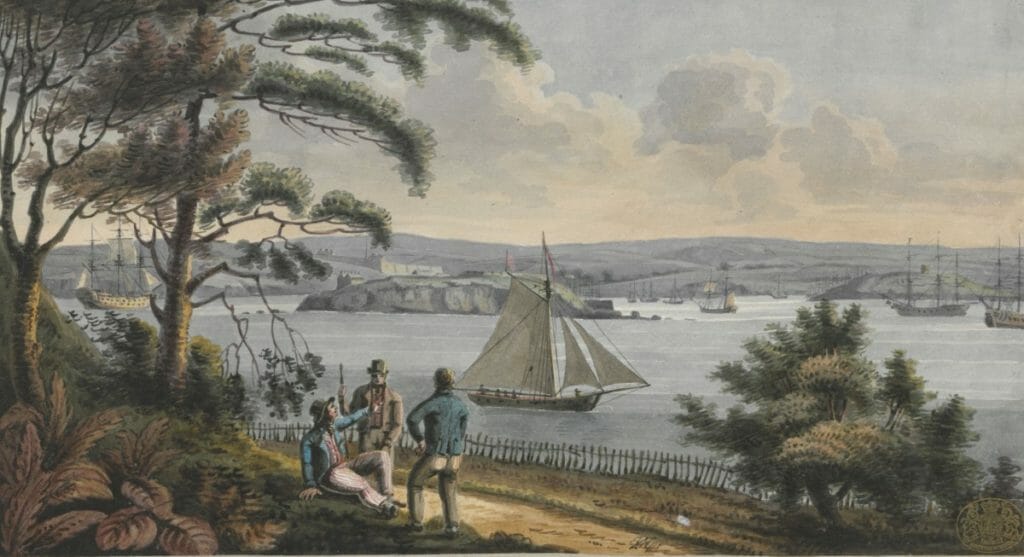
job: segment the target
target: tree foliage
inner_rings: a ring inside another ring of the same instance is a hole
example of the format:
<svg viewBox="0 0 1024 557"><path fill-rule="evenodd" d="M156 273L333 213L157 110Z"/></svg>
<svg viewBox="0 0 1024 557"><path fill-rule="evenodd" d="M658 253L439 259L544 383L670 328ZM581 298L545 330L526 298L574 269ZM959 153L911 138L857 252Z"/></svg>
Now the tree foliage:
<svg viewBox="0 0 1024 557"><path fill-rule="evenodd" d="M157 343L156 328L140 319L110 311L101 314L70 312L69 320L81 327L101 350L105 362L90 374L81 376L76 383L92 406L104 408L114 401L151 412L164 411L181 418L209 425L224 424L237 419L245 420L252 417L251 402L246 395L246 387L241 377L224 371L221 347L203 337L191 338L187 368L188 372L184 398L180 401L168 395L168 391L152 388L159 379L156 367Z"/></svg>
<svg viewBox="0 0 1024 557"><path fill-rule="evenodd" d="M768 325L765 335L745 341L745 360L721 363L710 377L722 383L722 390L741 402L721 415L716 407L693 395L676 396L685 413L676 416L676 422L687 427L686 440L709 447L735 460L734 468L743 482L771 494L789 507L806 494L822 518L833 525L841 522L837 504L851 492L886 512L903 515L924 510L923 497L931 496L946 510L956 510L977 487L976 463L964 453L977 437L970 429L971 410L956 396L926 414L924 405L935 396L924 390L924 380L917 374L916 363L897 350L885 362L885 373L880 374L863 353L868 340L861 307L852 304L839 314L835 305L824 300L811 309L801 307L792 326Z"/></svg>
<svg viewBox="0 0 1024 557"><path fill-rule="evenodd" d="M985 486L984 492L986 496L1008 499L1020 499L1024 497L1024 493L1018 486L1021 481L1020 473L1022 468L1017 464L1009 456L999 456L996 466L989 468L990 480Z"/></svg>

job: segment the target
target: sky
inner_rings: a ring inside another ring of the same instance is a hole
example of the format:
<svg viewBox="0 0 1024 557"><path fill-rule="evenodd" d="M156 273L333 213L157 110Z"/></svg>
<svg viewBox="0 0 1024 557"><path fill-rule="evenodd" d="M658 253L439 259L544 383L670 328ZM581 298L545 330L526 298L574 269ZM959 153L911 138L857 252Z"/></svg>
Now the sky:
<svg viewBox="0 0 1024 557"><path fill-rule="evenodd" d="M1024 224L1024 2L948 1L510 0L517 21L543 57L527 72L497 59L484 44L458 54L435 40L429 50L429 74L421 87L404 81L392 71L377 72L372 84L402 102L408 114L433 127L438 144L433 183L425 198L409 197L391 159L370 146L338 144L313 135L299 137L267 115L251 110L253 159L303 167L321 190L344 189L390 210L395 232L528 245L538 243L542 230L552 244L680 237L745 236L900 244L907 240L963 247L1012 241ZM71 241L88 239L88 225L77 226Z"/></svg>

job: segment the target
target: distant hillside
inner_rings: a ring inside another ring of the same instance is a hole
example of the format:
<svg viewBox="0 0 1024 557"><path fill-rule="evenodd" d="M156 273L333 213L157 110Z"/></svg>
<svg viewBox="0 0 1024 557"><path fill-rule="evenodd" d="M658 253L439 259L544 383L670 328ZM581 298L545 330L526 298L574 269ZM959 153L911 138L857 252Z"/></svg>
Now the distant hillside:
<svg viewBox="0 0 1024 557"><path fill-rule="evenodd" d="M907 269L907 246L854 243L818 243L756 238L694 238L586 244L550 244L560 282L587 297L625 297L633 288L645 294L649 288L655 296L667 297L675 284L686 295L698 295L711 274L721 282L723 268L728 267L729 282L738 294L767 294L779 284L790 295L807 296L818 295L858 277L873 276L904 280ZM391 250L371 249L365 237L341 236L318 236L299 240L333 266L335 274L354 274L370 280L385 277L369 266L373 256L382 256L393 262L441 267L451 277L469 272L502 273L508 261L515 272L543 273L540 247L440 239L396 233ZM70 296L74 289L69 277L75 277L88 257L88 246L62 246L48 260L45 276L52 291L59 296ZM958 250L960 273L965 283L994 284L996 249L990 248ZM912 246L912 280L920 289L920 296L928 296L928 286L935 281L935 246ZM277 294L307 294L335 289L334 277L327 281L303 281L296 285L267 281L267 292ZM238 255L232 244L219 243L213 246L211 259L196 261L197 271L224 258L231 260ZM886 279L880 289L867 286L870 281L862 281L858 295L879 297L886 292L903 292L903 287ZM209 289L230 288L241 294L252 288L240 279L225 277L209 282ZM1004 285L1014 283L1016 253L1003 252ZM953 250L942 248L941 273L951 281L953 273Z"/></svg>

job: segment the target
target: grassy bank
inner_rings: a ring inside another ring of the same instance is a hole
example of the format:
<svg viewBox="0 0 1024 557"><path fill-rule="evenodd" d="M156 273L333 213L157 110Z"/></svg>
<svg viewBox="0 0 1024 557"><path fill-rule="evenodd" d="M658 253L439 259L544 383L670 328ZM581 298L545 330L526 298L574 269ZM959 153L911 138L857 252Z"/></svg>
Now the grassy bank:
<svg viewBox="0 0 1024 557"><path fill-rule="evenodd" d="M709 553L748 554L801 554L958 553L963 551L956 541L951 520L933 517L912 523L896 524L876 512L865 510L843 511L848 527L841 531L826 531L810 509L791 515L783 515L776 506L727 490L692 487L672 482L639 476L622 478L559 471L539 466L496 463L487 459L467 458L460 476L460 491L491 497L497 497L561 511L590 522L633 532L643 543L636 553L663 545L679 544L704 548ZM395 483L400 488L404 483L413 457L407 450L396 453ZM268 449L293 455L296 449L291 443L267 444ZM465 516L463 521L472 528L472 516ZM510 525L517 517L509 516Z"/></svg>

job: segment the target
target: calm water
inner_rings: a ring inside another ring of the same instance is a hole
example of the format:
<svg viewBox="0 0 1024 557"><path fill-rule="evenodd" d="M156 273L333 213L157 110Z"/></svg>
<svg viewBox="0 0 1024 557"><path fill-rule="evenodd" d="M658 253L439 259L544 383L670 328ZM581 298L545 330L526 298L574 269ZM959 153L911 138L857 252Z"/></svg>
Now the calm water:
<svg viewBox="0 0 1024 557"><path fill-rule="evenodd" d="M600 339L606 337L651 384L650 388L609 397L592 413L531 412L471 406L470 432L541 441L600 444L611 447L660 450L704 454L699 447L680 447L681 429L670 421L679 409L672 396L692 392L728 406L731 400L719 395L719 384L706 378L719 361L743 358L742 341L763 331L766 323L791 321L798 307L810 304L800 299L775 300L767 297L738 298L739 313L728 315L702 315L693 303L677 305L616 302L616 309L663 316L662 320L607 320L583 324ZM987 329L982 322L983 307L973 305L965 318L902 318L879 301L863 301L872 340L867 353L878 365L898 347L919 362L918 371L927 381L927 387L943 398L959 392L978 410L974 423L983 438L972 452L988 466L1002 453L1024 462L1024 421L1019 410L1024 399L1024 330ZM463 371L475 359L494 327L496 316L358 314L326 312L292 312L302 297L276 297L271 302L286 313L289 324L303 332L311 350L323 356L329 372L320 380L320 396L334 395L337 385L337 363L344 363L349 391L366 380L365 369L372 358L387 358L391 371L389 382L404 396L407 410L431 392L431 372L440 365ZM224 344L233 340L234 327L222 306L197 309L191 332ZM261 308L257 299L235 299L238 310L250 312L253 347L265 346L269 337L269 316L254 313ZM60 300L64 309L82 310L75 300ZM307 422L304 414L290 421Z"/></svg>

